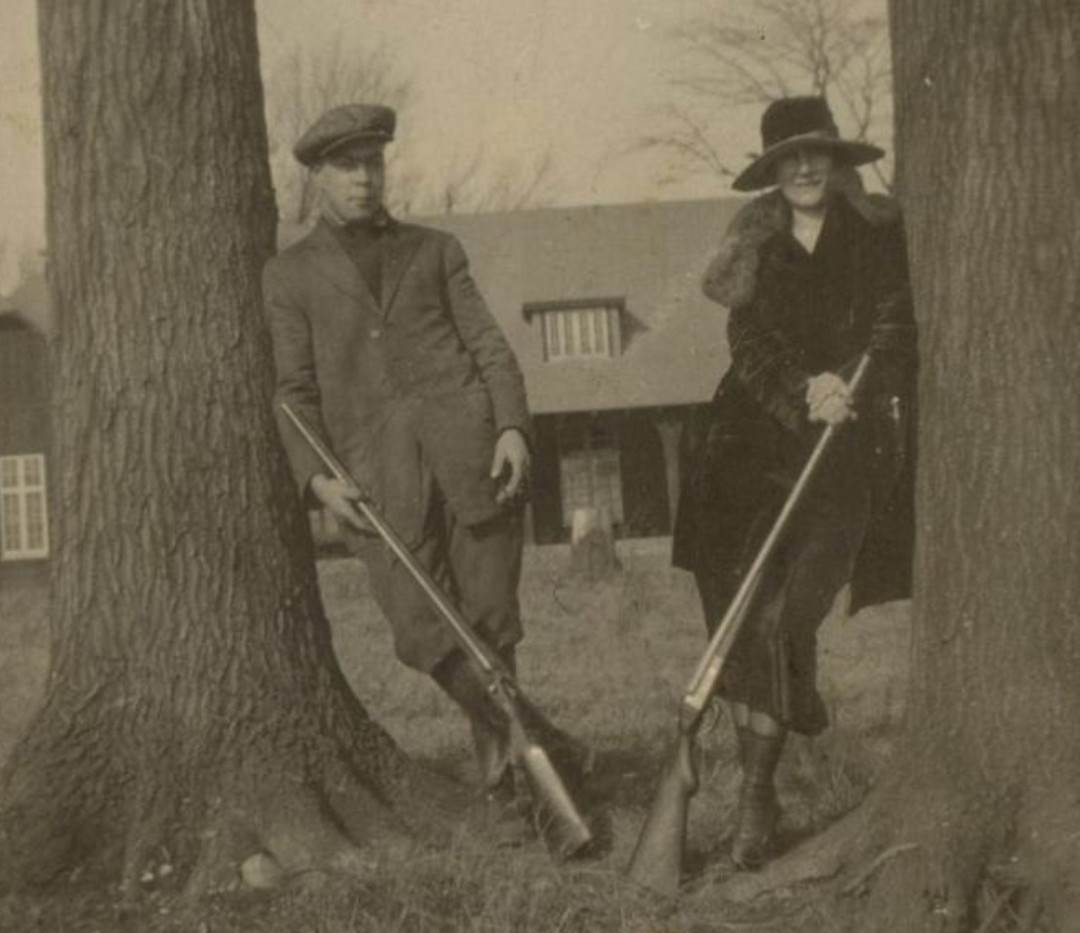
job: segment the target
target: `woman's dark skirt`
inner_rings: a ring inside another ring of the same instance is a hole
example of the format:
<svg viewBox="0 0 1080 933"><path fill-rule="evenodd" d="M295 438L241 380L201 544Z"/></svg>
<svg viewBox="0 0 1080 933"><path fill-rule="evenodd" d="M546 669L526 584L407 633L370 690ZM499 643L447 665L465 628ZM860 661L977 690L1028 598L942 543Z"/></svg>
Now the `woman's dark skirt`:
<svg viewBox="0 0 1080 933"><path fill-rule="evenodd" d="M827 711L817 689L817 633L840 591L850 578L865 535L870 507L870 485L861 481L862 472L827 456L822 465L825 474L808 488L776 550L766 565L749 610L723 670L718 693L730 701L745 704L750 710L764 713L794 731L810 735L820 733L828 723ZM779 489L759 509L745 542L743 559L727 573L712 573L700 564L695 574L710 635L722 618L745 573L776 518L787 490Z"/></svg>

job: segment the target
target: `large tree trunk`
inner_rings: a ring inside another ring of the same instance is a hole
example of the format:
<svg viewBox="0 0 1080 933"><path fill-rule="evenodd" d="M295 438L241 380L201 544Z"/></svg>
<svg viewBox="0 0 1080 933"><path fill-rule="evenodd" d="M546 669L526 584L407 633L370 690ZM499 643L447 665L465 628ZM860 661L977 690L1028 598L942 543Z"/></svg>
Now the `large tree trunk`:
<svg viewBox="0 0 1080 933"><path fill-rule="evenodd" d="M739 875L725 886L729 896L745 898L772 887L830 874L846 864L860 867L848 891L874 883L858 930L912 933L923 931L1080 930L1080 471L1080 157L1080 9L1073 0L956 0L892 0L899 185L905 209L921 355L917 522L912 669L905 731L887 776L858 811L755 876Z"/></svg>
<svg viewBox="0 0 1080 933"><path fill-rule="evenodd" d="M922 351L914 653L907 733L895 778L881 788L879 820L894 841L918 845L891 860L874 892L867 928L896 931L988 929L994 901L1024 887L1028 923L1043 905L1063 929L1080 930L1080 483L1080 158L1080 10L1072 0L942 2L938 0L892 0L892 27L897 94L898 150Z"/></svg>
<svg viewBox="0 0 1080 933"><path fill-rule="evenodd" d="M308 532L277 444L270 415L271 363L260 307L258 270L272 249L276 219L269 176L253 4L248 0L40 0L51 297L56 311L54 414L58 486L54 504L56 553L52 581L52 665L44 707L6 766L0 788L0 882L35 883L82 862L101 865L130 885L154 863L167 862L200 891L238 860L263 851L288 871L325 865L361 870L364 843L401 839L410 818L431 814L416 798L432 786L355 700L337 666L316 583Z"/></svg>

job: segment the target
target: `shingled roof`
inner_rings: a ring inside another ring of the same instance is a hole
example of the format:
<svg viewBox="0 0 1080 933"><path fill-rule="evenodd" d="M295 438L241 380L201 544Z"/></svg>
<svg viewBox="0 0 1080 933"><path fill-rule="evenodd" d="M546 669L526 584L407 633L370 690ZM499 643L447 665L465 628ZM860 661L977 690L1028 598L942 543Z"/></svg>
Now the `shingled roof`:
<svg viewBox="0 0 1080 933"><path fill-rule="evenodd" d="M725 334L726 310L703 297L700 280L721 235L741 203L737 198L723 199L529 210L515 212L421 218L417 221L455 233L467 248L476 280L515 351L525 374L531 409L537 414L689 404L708 400L729 360ZM573 359L544 362L540 318L525 316L525 306L596 300L620 301L624 310L622 354L612 359ZM0 311L16 309L37 326L49 326L43 277L39 274L28 276L14 295L0 301ZM279 231L285 243L301 232L294 228Z"/></svg>
<svg viewBox="0 0 1080 933"><path fill-rule="evenodd" d="M533 210L498 214L450 215L419 221L455 233L466 247L478 285L499 320L524 369L531 410L546 413L690 404L708 400L729 360L725 332L727 311L703 297L700 281L720 237L741 202L736 199L709 200ZM623 353L614 359L573 359L544 362L540 319L523 314L526 305L593 299L624 300Z"/></svg>
<svg viewBox="0 0 1080 933"><path fill-rule="evenodd" d="M404 218L452 232L464 243L477 283L512 345L524 370L531 409L536 414L690 404L708 400L729 360L725 331L727 311L704 297L700 280L721 236L742 200L720 199L526 210L513 212ZM622 355L612 359L544 360L540 319L525 316L526 305L567 302L588 303L590 299L621 300L624 310ZM278 239L285 245L304 232L284 224Z"/></svg>

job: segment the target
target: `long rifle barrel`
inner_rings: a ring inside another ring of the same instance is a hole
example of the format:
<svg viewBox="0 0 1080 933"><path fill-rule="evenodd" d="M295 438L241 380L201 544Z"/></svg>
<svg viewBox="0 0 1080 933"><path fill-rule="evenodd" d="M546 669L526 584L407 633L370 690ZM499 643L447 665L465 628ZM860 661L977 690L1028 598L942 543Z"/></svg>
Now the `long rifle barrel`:
<svg viewBox="0 0 1080 933"><path fill-rule="evenodd" d="M690 680L682 702L686 714L694 716L700 715L712 694L745 612L759 581L763 568L772 555L781 536L832 441L842 424L830 424L823 431L798 477L769 533L744 577L723 618L713 634ZM849 384L849 389L853 394L862 382L870 361L870 354L866 353L860 360Z"/></svg>
<svg viewBox="0 0 1080 933"><path fill-rule="evenodd" d="M689 802L698 785L693 756L693 748L703 711L715 689L724 665L750 607L764 568L834 437L842 425L829 425L823 431L772 527L709 642L690 680L679 709L678 730L672 759L662 775L656 794L627 869L628 876L638 883L661 893L675 895L679 885L685 842ZM859 388L871 361L868 351L860 360L848 386L852 394Z"/></svg>
<svg viewBox="0 0 1080 933"><path fill-rule="evenodd" d="M471 628L395 531L370 503L365 492L361 489L361 497L354 503L361 514L376 530L393 553L403 564L455 633L475 662L487 673L493 673L499 668L487 650L474 635ZM279 405L293 425L336 478L353 486L357 485L347 469L304 420L285 401Z"/></svg>
<svg viewBox="0 0 1080 933"><path fill-rule="evenodd" d="M361 496L355 503L357 509L372 526L410 574L454 633L461 646L480 670L491 693L502 702L509 717L515 757L525 773L534 796L537 827L559 857L568 857L582 850L594 837L543 746L531 738L525 719L551 726L523 695L510 674L473 633L471 627L398 535L361 490ZM285 401L279 407L336 479L357 486L347 469L304 420Z"/></svg>

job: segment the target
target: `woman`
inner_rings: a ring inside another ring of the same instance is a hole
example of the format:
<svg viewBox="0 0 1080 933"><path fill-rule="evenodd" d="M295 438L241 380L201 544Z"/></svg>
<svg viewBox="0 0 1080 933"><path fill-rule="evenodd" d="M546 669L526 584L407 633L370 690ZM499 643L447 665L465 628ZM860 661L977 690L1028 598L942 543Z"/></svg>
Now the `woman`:
<svg viewBox="0 0 1080 933"><path fill-rule="evenodd" d="M720 693L728 700L738 736L743 775L732 854L739 867L756 868L770 856L780 813L773 778L788 730L816 735L828 722L816 685L816 633L843 585L852 582L851 609L908 594L911 558L911 471L905 455L915 360L915 337L900 216L891 199L863 194L855 167L883 156L879 147L840 139L825 100L806 96L773 101L762 118L763 152L733 183L737 190L775 189L742 207L705 275L705 294L729 308L728 332L732 361L705 416L683 433L683 490L675 530L674 563L694 572L710 632L716 627L825 424L843 425L764 572L721 679ZM847 385L858 360L869 349L873 354L866 378L856 394Z"/></svg>

